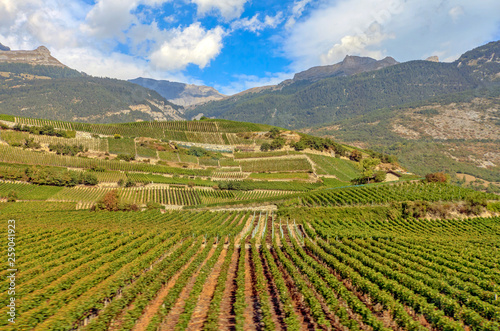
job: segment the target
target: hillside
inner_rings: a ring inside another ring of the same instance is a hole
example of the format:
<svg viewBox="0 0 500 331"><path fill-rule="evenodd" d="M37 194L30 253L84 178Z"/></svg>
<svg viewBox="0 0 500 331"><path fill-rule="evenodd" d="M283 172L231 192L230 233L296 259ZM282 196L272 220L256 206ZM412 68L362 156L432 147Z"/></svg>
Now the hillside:
<svg viewBox="0 0 500 331"><path fill-rule="evenodd" d="M498 329L496 292L499 287L500 196L447 184L442 173L421 179L403 171L390 156L262 124L217 120L96 124L43 120L0 115L0 212L7 221L8 235L2 240L9 249L9 270L3 270L12 291L2 297L6 302L0 310L10 318L0 320L1 330L112 330L117 329L214 330L237 329L300 330L429 330ZM20 314L10 314L13 301Z"/></svg>
<svg viewBox="0 0 500 331"><path fill-rule="evenodd" d="M387 57L380 61L367 57L351 56L347 55L342 62L332 65L313 67L307 70L295 74L292 80L295 82L300 80L317 81L329 77L350 76L364 72L367 72L377 70L397 64L399 63L391 57Z"/></svg>
<svg viewBox="0 0 500 331"><path fill-rule="evenodd" d="M348 57L342 62L332 66L316 67L295 75L293 80L284 82L279 85L260 89L256 88L219 101L214 101L201 105L185 113L189 117L201 113L211 116L254 122L266 123L294 129L327 123L363 115L382 108L396 107L414 102L420 102L441 95L445 95L473 89L486 85L497 84L500 71L500 42L493 42L465 53L454 63L442 63L430 61L411 61L399 64L391 58L378 61L367 58Z"/></svg>
<svg viewBox="0 0 500 331"><path fill-rule="evenodd" d="M169 102L154 91L139 86L128 82L114 79L92 77L69 68L44 65L33 65L26 63L12 63L0 62L0 112L11 115L60 120L96 123L125 122L141 120L178 120L183 119L183 108Z"/></svg>
<svg viewBox="0 0 500 331"><path fill-rule="evenodd" d="M500 139L500 87L490 87L492 88L466 92L433 98L427 101L403 106L393 109L384 109L350 119L335 122L328 125L302 130L306 133L329 137L365 148L370 148L396 155L402 164L411 171L420 174L438 171L467 174L492 182L500 182L500 156L498 152Z"/></svg>
<svg viewBox="0 0 500 331"><path fill-rule="evenodd" d="M444 170L453 173L468 174L490 182L500 182L499 169L498 142L500 138L498 109L500 64L500 42L492 42L465 53L454 63L438 63L427 61L413 61L394 65L377 71L367 72L352 76L327 78L313 83L304 80L282 85L281 89L263 90L257 93L243 93L222 101L209 103L194 109L209 115L211 110L218 117L228 116L289 127L307 127L300 130L314 135L327 136L340 141L397 155L401 163L411 171L420 174Z"/></svg>
<svg viewBox="0 0 500 331"><path fill-rule="evenodd" d="M220 93L212 87L206 86L202 86L191 84L186 84L177 82L173 82L165 80L157 80L146 78L135 78L128 81L152 90L156 91L163 97L174 104L186 107L215 100L220 100L226 96Z"/></svg>
<svg viewBox="0 0 500 331"><path fill-rule="evenodd" d="M236 120L265 123L295 129L352 117L385 107L391 107L422 100L439 95L447 94L476 88L479 84L477 80L471 76L468 67L459 68L451 63L438 63L427 61L411 61L404 63L398 64L375 71L346 77L338 77L328 78L315 82L301 80L288 85L284 85L280 90L264 90L260 92L234 96L223 100L210 102L187 112L188 117L198 113L219 118L230 118Z"/></svg>

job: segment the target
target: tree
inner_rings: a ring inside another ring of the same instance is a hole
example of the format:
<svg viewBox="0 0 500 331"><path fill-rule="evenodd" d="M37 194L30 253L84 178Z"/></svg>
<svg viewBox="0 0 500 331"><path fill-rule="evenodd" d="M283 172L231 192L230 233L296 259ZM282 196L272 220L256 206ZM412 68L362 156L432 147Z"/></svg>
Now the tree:
<svg viewBox="0 0 500 331"><path fill-rule="evenodd" d="M283 148L286 142L284 138L278 137L271 142L270 147L271 150L277 150Z"/></svg>
<svg viewBox="0 0 500 331"><path fill-rule="evenodd" d="M362 153L358 150L354 149L351 153L349 158L354 161L359 162L362 160Z"/></svg>
<svg viewBox="0 0 500 331"><path fill-rule="evenodd" d="M307 147L305 143L301 140L297 142L293 146L296 151L301 151L305 149Z"/></svg>
<svg viewBox="0 0 500 331"><path fill-rule="evenodd" d="M425 176L427 182L439 182L444 183L448 182L449 178L448 177L445 173L441 172L437 172L435 173L430 173Z"/></svg>
<svg viewBox="0 0 500 331"><path fill-rule="evenodd" d="M280 130L277 128L272 128L269 132L271 140L272 139L274 139L279 137L280 135Z"/></svg>
<svg viewBox="0 0 500 331"><path fill-rule="evenodd" d="M14 191L9 192L7 199L8 202L16 202L18 198L18 194L17 192L13 190Z"/></svg>
<svg viewBox="0 0 500 331"><path fill-rule="evenodd" d="M190 147L187 153L188 155L192 155L198 157L202 157L206 155L207 154L206 150L200 147Z"/></svg>
<svg viewBox="0 0 500 331"><path fill-rule="evenodd" d="M113 190L108 192L107 192L103 198L97 202L95 206L92 208L95 210L99 210L118 211L119 209L119 205L118 192L117 190Z"/></svg>
<svg viewBox="0 0 500 331"><path fill-rule="evenodd" d="M262 152L266 152L270 150L270 144L266 142L265 142L261 145L260 149Z"/></svg>
<svg viewBox="0 0 500 331"><path fill-rule="evenodd" d="M133 187L137 184L134 181L129 178L128 178L125 183L125 187Z"/></svg>

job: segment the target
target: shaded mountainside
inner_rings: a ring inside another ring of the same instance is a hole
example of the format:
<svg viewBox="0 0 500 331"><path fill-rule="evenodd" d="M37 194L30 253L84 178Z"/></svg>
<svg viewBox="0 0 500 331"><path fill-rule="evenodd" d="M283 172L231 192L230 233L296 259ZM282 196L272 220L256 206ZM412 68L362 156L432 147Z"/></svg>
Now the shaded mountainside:
<svg viewBox="0 0 500 331"><path fill-rule="evenodd" d="M426 61L410 61L371 72L367 72L352 76L327 78L313 83L303 80L284 86L279 90L267 90L257 93L240 94L220 101L211 102L197 107L185 114L189 117L203 112L207 116L253 122L259 122L289 128L300 128L352 117L385 107L390 107L427 99L435 96L472 89L478 86L477 80L470 76L468 67L459 68L455 65L450 63L437 63Z"/></svg>
<svg viewBox="0 0 500 331"><path fill-rule="evenodd" d="M183 120L182 107L170 103L156 92L128 82L114 79L92 77L71 69L43 65L35 66L23 63L0 63L0 112L17 116L97 123L128 122L140 120Z"/></svg>
<svg viewBox="0 0 500 331"><path fill-rule="evenodd" d="M422 175L426 173L440 171L467 174L493 182L500 182L500 86L490 86L485 88L436 97L425 101L397 107L378 110L354 118L337 121L326 126L321 126L303 130L308 133L332 138L362 147L396 155L403 166L414 172Z"/></svg>
<svg viewBox="0 0 500 331"><path fill-rule="evenodd" d="M157 92L166 99L175 104L183 106L190 106L214 100L219 100L227 96L220 93L212 87L187 84L165 80L158 80L140 77L128 81L153 90Z"/></svg>
<svg viewBox="0 0 500 331"><path fill-rule="evenodd" d="M382 60L378 61L370 57L346 56L342 62L332 65L313 67L305 71L295 74L293 81L305 80L316 81L329 77L346 76L351 76L359 73L376 70L400 63L391 57L387 57Z"/></svg>
<svg viewBox="0 0 500 331"><path fill-rule="evenodd" d="M193 110L188 111L186 115L191 117L199 113L220 118L229 118L253 122L260 122L290 128L299 128L331 122L353 117L386 107L395 107L414 102L426 100L433 97L474 89L486 85L500 83L500 42L493 42L465 53L455 63L441 63L430 61L412 61L396 64L391 57L378 62L370 58L348 57L342 62L333 66L313 68L299 74L292 80L267 88L249 90L225 99L200 105ZM361 68L365 70L374 70L351 75ZM324 75L335 75L322 79ZM376 70L379 66L389 66ZM347 69L354 68L352 72Z"/></svg>

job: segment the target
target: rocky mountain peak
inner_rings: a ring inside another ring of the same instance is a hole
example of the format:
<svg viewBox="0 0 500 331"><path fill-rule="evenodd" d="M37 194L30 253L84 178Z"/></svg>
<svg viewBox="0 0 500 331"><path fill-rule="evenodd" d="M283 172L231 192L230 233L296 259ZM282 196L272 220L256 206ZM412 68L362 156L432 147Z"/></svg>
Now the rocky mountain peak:
<svg viewBox="0 0 500 331"><path fill-rule="evenodd" d="M165 80L157 80L139 77L128 81L156 91L157 92L166 99L175 104L186 107L214 100L219 100L227 96L218 92L215 88L207 86L202 86L191 84L187 84Z"/></svg>
<svg viewBox="0 0 500 331"><path fill-rule="evenodd" d="M0 44L0 51L10 51L10 48L9 47L4 45L1 43Z"/></svg>
<svg viewBox="0 0 500 331"><path fill-rule="evenodd" d="M381 60L378 60L368 57L353 56L347 55L342 62L336 64L330 65L313 67L305 71L295 74L293 81L305 80L316 81L329 77L346 76L350 76L364 72L376 70L400 63L391 57L387 57Z"/></svg>
<svg viewBox="0 0 500 331"><path fill-rule="evenodd" d="M0 62L17 63L24 63L34 65L42 65L62 67L67 67L52 56L48 48L44 46L40 46L34 50L12 50L4 51L0 53Z"/></svg>

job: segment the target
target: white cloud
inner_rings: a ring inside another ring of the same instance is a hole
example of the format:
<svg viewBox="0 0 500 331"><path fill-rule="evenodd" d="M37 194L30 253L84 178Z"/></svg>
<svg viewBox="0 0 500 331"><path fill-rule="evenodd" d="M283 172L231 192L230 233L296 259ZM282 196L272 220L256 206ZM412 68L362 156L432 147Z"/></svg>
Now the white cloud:
<svg viewBox="0 0 500 331"><path fill-rule="evenodd" d="M297 19L301 17L306 7L312 0L295 0L293 5L292 8L292 13L284 26L288 29L294 26L296 22Z"/></svg>
<svg viewBox="0 0 500 331"><path fill-rule="evenodd" d="M161 30L156 22L142 23L133 11L138 5L159 6L165 0L100 0L94 5L87 5L74 1L68 1L61 7L59 0L0 0L0 42L14 49L34 49L42 44L48 47L54 56L68 66L92 75L126 79L140 76L196 83L201 82L178 72L191 63L203 68L220 53L223 45L222 38L226 34L220 26L206 31L199 22L186 27L169 30ZM119 42L125 43L131 51L129 55L113 50Z"/></svg>
<svg viewBox="0 0 500 331"><path fill-rule="evenodd" d="M213 11L217 11L227 20L231 20L240 17L244 10L244 6L247 0L191 0L191 2L196 4L198 8L198 14L204 15Z"/></svg>
<svg viewBox="0 0 500 331"><path fill-rule="evenodd" d="M115 52L105 56L100 51L87 48L71 48L52 52L55 57L60 59L64 58L64 63L70 67L78 69L93 76L102 77L111 77L125 80L140 77L144 77L156 79L163 79L173 81L185 82L192 84L201 84L200 81L187 76L179 72L173 73L162 71L152 70L148 62L142 59L127 55Z"/></svg>
<svg viewBox="0 0 500 331"><path fill-rule="evenodd" d="M92 35L102 39L117 36L124 30L128 28L136 20L135 16L131 14L131 10L137 7L139 1L133 0L98 0L98 1L86 16L86 20L84 24L82 24L82 30Z"/></svg>
<svg viewBox="0 0 500 331"><path fill-rule="evenodd" d="M234 30L241 29L250 31L256 33L263 30L267 28L276 28L283 20L283 15L281 11L274 16L270 16L266 15L263 21L259 20L259 13L250 18L245 18L237 20L231 23L231 28Z"/></svg>
<svg viewBox="0 0 500 331"><path fill-rule="evenodd" d="M449 10L449 14L452 18L455 23L459 18L465 14L464 12L464 8L461 6L458 6L454 7Z"/></svg>
<svg viewBox="0 0 500 331"><path fill-rule="evenodd" d="M169 71L172 70L179 70L183 69L189 64L194 64L202 68L206 67L212 59L216 57L220 52L222 48L222 39L225 34L224 30L219 26L211 30L206 30L202 28L200 22L191 25L184 29L178 28L168 32L169 36L161 45L159 49L153 52L150 58L153 66L160 69Z"/></svg>
<svg viewBox="0 0 500 331"><path fill-rule="evenodd" d="M283 51L293 62L292 67L294 71L300 71L317 65L341 61L347 54L376 57L392 56L401 61L423 58L429 53L442 54L442 59L447 59L493 39L500 26L500 2L496 0L484 0L473 2L462 0L449 1L419 0L359 0L355 1L341 0L326 0L308 12L308 16L292 24L287 24L290 28L284 43ZM295 1L298 9L301 1Z"/></svg>
<svg viewBox="0 0 500 331"><path fill-rule="evenodd" d="M370 50L368 46L380 45L382 41L389 38L393 38L395 36L383 33L380 24L374 22L364 33L353 35L348 35L342 38L339 43L336 44L325 53L320 55L321 64L326 65L338 62L347 55L358 54L378 59L383 58L383 52L380 50Z"/></svg>

